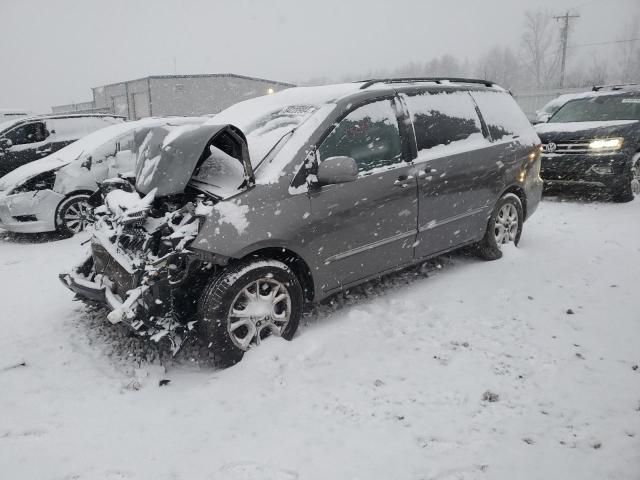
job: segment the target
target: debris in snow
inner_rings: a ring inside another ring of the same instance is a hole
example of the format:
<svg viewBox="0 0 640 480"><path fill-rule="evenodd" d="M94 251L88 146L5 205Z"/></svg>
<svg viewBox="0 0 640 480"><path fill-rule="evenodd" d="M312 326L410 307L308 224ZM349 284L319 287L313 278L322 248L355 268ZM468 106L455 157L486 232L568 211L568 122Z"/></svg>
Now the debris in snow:
<svg viewBox="0 0 640 480"><path fill-rule="evenodd" d="M600 449L602 446L601 442L596 442L591 445L591 447L594 449Z"/></svg>
<svg viewBox="0 0 640 480"><path fill-rule="evenodd" d="M534 297L529 295L527 298L530 300L534 300Z"/></svg>
<svg viewBox="0 0 640 480"><path fill-rule="evenodd" d="M568 310L567 308L566 314L571 315L573 315L575 313L570 307Z"/></svg>
<svg viewBox="0 0 640 480"><path fill-rule="evenodd" d="M632 370L637 371L639 368L639 366L637 365L633 365L632 368Z"/></svg>
<svg viewBox="0 0 640 480"><path fill-rule="evenodd" d="M160 387L168 385L171 381L170 379L161 379L158 384L159 386Z"/></svg>
<svg viewBox="0 0 640 480"><path fill-rule="evenodd" d="M488 390L484 392L482 396L482 400L485 401L492 403L497 402L499 399L499 395Z"/></svg>
<svg viewBox="0 0 640 480"><path fill-rule="evenodd" d="M141 383L136 379L132 379L131 381L124 386L124 389L133 391L137 391L141 389Z"/></svg>
<svg viewBox="0 0 640 480"><path fill-rule="evenodd" d="M535 443L534 440L528 437L521 439L526 443L530 445L533 445Z"/></svg>
<svg viewBox="0 0 640 480"><path fill-rule="evenodd" d="M374 384L376 387L380 387L382 386L386 383L379 379L376 379L374 383Z"/></svg>
<svg viewBox="0 0 640 480"><path fill-rule="evenodd" d="M1 371L6 371L26 366L26 362L24 361L18 363L4 367L3 367Z"/></svg>
<svg viewBox="0 0 640 480"><path fill-rule="evenodd" d="M575 352L575 356L580 359L584 359L585 358L581 353L577 352L576 354Z"/></svg>

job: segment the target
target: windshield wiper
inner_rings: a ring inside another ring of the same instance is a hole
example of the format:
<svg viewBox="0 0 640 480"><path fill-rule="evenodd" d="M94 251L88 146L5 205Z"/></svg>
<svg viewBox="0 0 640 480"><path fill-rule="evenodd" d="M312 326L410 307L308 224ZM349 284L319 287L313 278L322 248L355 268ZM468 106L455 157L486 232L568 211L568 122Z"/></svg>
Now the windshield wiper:
<svg viewBox="0 0 640 480"><path fill-rule="evenodd" d="M256 170L263 164L266 159L270 157L273 152L279 147L285 138L286 137L293 134L297 128L293 128L293 129L284 133L274 145L267 153L263 158L256 166L253 170Z"/></svg>

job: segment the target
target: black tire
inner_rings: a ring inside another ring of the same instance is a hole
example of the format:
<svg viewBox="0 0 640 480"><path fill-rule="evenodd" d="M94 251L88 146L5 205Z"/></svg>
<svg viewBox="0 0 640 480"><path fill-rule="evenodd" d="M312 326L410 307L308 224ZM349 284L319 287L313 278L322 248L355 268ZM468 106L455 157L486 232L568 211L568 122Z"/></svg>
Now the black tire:
<svg viewBox="0 0 640 480"><path fill-rule="evenodd" d="M483 239L477 244L476 249L479 256L486 260L496 260L502 258L502 251L501 247L502 243L509 243L511 240L517 247L522 233L524 218L522 204L520 198L516 195L512 193L507 193L498 201L487 223L487 228ZM515 234L510 235L507 241L499 243L496 231L496 221L506 205L511 205L517 213L517 219L515 223L512 221L514 227L517 227Z"/></svg>
<svg viewBox="0 0 640 480"><path fill-rule="evenodd" d="M298 327L303 307L303 292L299 280L291 269L285 264L279 261L266 259L254 259L239 262L227 268L211 280L205 288L200 300L197 327L201 339L207 347L209 358L217 368L225 368L233 365L241 360L246 350L256 343L252 343L245 348L240 347L237 337L230 332L231 322L230 312L235 303L239 301L244 290L249 289L261 279L270 288L269 293L275 288L268 282L279 283L286 291L290 300L290 307L288 321L282 325L281 337L287 340L292 339ZM267 330L266 324L253 326L258 336L252 338L258 343L262 339L261 332ZM249 328L241 326L237 329L246 328L247 332L245 339L251 335ZM256 318L248 321L256 323L264 320ZM274 302L273 309L277 308Z"/></svg>
<svg viewBox="0 0 640 480"><path fill-rule="evenodd" d="M626 203L634 200L635 196L640 195L640 153L636 153L632 158L628 181L625 182L624 186L617 190L612 191L612 201L619 203Z"/></svg>
<svg viewBox="0 0 640 480"><path fill-rule="evenodd" d="M616 203L626 203L630 202L634 200L634 195L631 190L630 186L625 186L624 188L617 190L613 191L611 195L611 199Z"/></svg>
<svg viewBox="0 0 640 480"><path fill-rule="evenodd" d="M56 215L56 227L59 233L65 236L70 237L84 230L88 224L92 223L92 209L88 201L91 195L85 194L75 194L62 201L58 207ZM75 209L78 213L78 217L77 221L71 220L70 215Z"/></svg>

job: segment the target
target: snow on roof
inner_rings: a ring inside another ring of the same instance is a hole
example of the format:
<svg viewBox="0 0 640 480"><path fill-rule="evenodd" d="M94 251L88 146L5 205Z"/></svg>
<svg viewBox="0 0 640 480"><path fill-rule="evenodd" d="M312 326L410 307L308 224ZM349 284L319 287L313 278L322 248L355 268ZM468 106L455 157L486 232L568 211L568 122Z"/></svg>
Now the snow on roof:
<svg viewBox="0 0 640 480"><path fill-rule="evenodd" d="M269 112L275 111L292 105L311 105L316 107L333 102L344 96L359 91L359 84L353 83L346 83L333 85L290 88L273 94L261 96L238 103L224 110L206 123L215 125L224 124L232 124L243 130L254 122L258 118Z"/></svg>

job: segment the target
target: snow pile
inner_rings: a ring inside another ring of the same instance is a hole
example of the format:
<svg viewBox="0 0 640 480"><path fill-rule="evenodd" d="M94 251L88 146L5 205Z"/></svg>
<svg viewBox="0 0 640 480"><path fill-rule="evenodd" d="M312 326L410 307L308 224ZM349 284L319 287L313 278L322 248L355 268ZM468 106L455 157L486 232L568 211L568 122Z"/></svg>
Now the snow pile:
<svg viewBox="0 0 640 480"><path fill-rule="evenodd" d="M168 360L163 349L152 350L142 340L107 322L103 311L92 312L72 301L73 295L60 285L56 275L77 257L87 234L64 240L9 235L0 241L0 265L3 344L0 350L0 443L3 477L19 479L134 479L313 480L342 479L535 480L539 479L636 480L640 469L640 370L637 272L640 267L640 201L622 205L601 202L545 201L527 224L519 248L508 248L502 260L488 263L458 254L426 268L403 271L334 297L302 318L300 331L292 342L270 338L248 353L240 364L223 372L197 367L196 350L185 349L178 359Z"/></svg>

